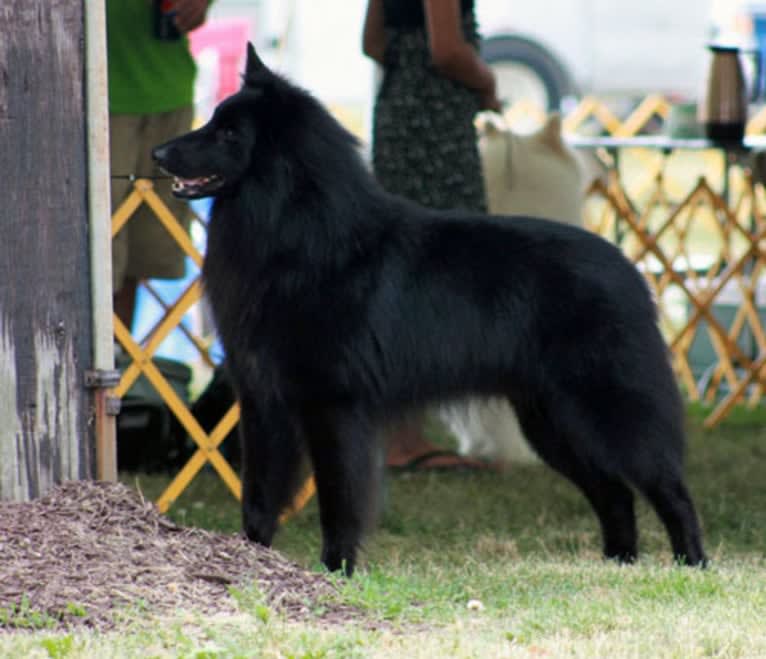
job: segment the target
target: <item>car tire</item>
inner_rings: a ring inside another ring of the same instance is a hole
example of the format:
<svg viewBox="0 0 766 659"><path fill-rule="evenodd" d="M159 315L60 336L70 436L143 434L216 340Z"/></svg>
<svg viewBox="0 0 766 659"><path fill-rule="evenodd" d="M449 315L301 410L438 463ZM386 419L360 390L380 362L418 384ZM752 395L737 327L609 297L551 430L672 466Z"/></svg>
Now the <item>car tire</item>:
<svg viewBox="0 0 766 659"><path fill-rule="evenodd" d="M572 79L565 67L553 53L534 41L518 35L499 35L483 40L481 44L481 56L494 69L498 79L498 96L502 102L513 103L524 98L542 104L545 110L552 111L560 109L562 101L565 97L576 93Z"/></svg>

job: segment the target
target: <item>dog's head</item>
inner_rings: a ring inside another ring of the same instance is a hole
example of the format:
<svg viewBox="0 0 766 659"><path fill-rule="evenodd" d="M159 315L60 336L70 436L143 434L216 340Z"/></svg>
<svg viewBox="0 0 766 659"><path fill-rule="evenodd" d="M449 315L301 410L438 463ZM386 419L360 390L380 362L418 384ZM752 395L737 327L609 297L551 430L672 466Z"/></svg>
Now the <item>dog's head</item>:
<svg viewBox="0 0 766 659"><path fill-rule="evenodd" d="M179 198L194 199L222 194L225 190L235 188L251 168L256 154L259 160L267 160L269 147L277 138L271 133L276 124L275 117L281 114L275 106L285 94L295 91L288 83L270 71L259 58L252 45L248 43L246 68L243 84L239 91L226 99L217 107L208 123L198 129L176 138L153 149L152 157L163 170L175 177L172 193Z"/></svg>

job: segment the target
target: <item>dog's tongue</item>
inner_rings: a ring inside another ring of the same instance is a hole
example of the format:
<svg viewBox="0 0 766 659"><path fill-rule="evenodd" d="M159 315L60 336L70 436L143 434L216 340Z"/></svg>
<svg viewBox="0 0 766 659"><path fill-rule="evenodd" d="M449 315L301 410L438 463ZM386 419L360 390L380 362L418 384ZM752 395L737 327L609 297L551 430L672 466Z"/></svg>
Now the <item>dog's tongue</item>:
<svg viewBox="0 0 766 659"><path fill-rule="evenodd" d="M184 186L196 186L201 185L205 183L210 180L210 177L199 177L197 178L189 178L191 179L183 178L176 178L175 181L177 183Z"/></svg>

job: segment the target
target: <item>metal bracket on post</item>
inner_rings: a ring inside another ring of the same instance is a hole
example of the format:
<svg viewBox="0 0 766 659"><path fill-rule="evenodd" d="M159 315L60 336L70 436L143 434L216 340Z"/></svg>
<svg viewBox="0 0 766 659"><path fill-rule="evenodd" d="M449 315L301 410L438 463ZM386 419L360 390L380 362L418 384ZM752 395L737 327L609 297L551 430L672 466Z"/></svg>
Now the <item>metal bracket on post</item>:
<svg viewBox="0 0 766 659"><path fill-rule="evenodd" d="M85 386L92 389L107 388L114 388L119 384L121 373L119 370L106 370L101 369L97 370L85 370Z"/></svg>
<svg viewBox="0 0 766 659"><path fill-rule="evenodd" d="M121 376L120 370L92 369L85 372L84 382L85 387L94 391L94 413L97 467L97 479L113 482L117 480L117 472L115 426L115 417L119 414L121 406L121 399L109 394L108 390L118 386Z"/></svg>
<svg viewBox="0 0 766 659"><path fill-rule="evenodd" d="M85 387L91 389L110 389L116 387L119 383L121 375L120 371L116 370L87 370L85 373ZM119 398L114 396L105 395L105 414L112 416L117 416L120 412L121 406L121 402Z"/></svg>

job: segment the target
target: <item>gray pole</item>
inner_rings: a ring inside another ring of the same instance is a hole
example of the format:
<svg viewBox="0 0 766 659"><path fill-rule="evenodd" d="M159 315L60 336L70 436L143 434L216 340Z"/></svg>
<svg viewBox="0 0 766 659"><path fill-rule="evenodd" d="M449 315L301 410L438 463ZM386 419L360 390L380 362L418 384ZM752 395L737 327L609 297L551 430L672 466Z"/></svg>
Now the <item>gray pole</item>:
<svg viewBox="0 0 766 659"><path fill-rule="evenodd" d="M93 396L85 387L85 371L90 369L93 352L93 325L91 317L85 93L84 1L58 0L4 0L0 5L0 262L0 499L22 500L42 495L57 481L92 477L95 471L92 426Z"/></svg>

